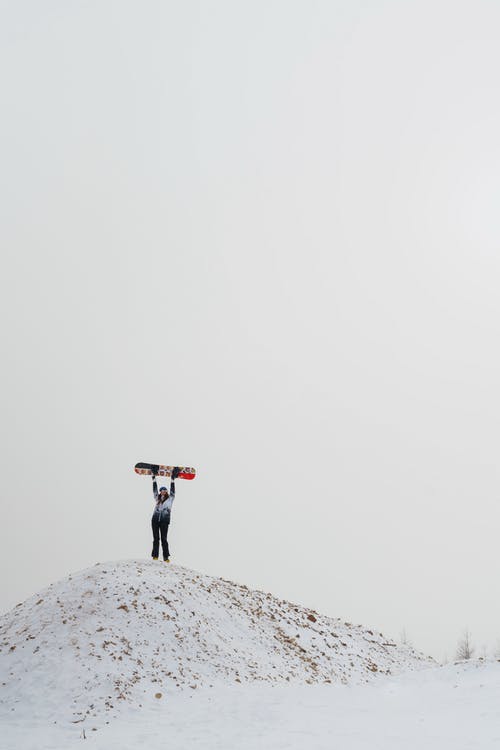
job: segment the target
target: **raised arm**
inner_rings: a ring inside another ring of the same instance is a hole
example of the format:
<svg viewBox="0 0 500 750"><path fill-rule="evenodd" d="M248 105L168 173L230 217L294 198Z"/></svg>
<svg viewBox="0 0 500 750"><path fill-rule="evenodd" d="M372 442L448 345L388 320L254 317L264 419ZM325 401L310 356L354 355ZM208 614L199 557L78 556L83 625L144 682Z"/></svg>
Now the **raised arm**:
<svg viewBox="0 0 500 750"><path fill-rule="evenodd" d="M178 467L174 467L171 474L170 493L170 497L172 501L174 500L175 496L175 479L178 477L179 473L179 469Z"/></svg>
<svg viewBox="0 0 500 750"><path fill-rule="evenodd" d="M153 490L153 494L155 502L159 501L158 500L158 489L155 475L154 474L152 478L153 480L153 484L152 486Z"/></svg>

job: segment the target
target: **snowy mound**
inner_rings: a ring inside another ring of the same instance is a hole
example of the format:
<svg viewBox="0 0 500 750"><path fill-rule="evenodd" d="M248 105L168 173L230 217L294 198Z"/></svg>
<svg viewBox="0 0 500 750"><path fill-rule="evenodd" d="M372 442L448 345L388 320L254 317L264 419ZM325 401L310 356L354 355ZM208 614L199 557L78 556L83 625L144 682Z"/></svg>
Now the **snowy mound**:
<svg viewBox="0 0 500 750"><path fill-rule="evenodd" d="M123 704L138 708L175 689L262 681L270 683L362 683L381 673L388 674L427 665L431 662L407 646L398 646L379 633L333 619L258 591L173 565L140 561L130 561L97 565L53 585L0 618L0 696L1 714L30 710L33 716L75 721L115 715Z"/></svg>

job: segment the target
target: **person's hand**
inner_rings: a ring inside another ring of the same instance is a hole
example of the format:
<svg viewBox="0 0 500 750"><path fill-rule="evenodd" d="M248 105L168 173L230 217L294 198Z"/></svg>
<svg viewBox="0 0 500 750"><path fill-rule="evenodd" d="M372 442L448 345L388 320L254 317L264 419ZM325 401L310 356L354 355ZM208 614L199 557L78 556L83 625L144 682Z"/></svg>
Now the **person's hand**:
<svg viewBox="0 0 500 750"><path fill-rule="evenodd" d="M174 467L171 475L172 479L175 480L179 475L180 471L179 467Z"/></svg>

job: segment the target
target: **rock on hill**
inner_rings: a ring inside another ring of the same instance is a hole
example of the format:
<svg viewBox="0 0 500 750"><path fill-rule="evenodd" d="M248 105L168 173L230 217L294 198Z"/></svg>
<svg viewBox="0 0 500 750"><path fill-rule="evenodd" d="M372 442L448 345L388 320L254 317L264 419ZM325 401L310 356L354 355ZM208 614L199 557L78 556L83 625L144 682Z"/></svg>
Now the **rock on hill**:
<svg viewBox="0 0 500 750"><path fill-rule="evenodd" d="M18 710L46 719L79 722L91 717L94 722L115 716L123 704L138 708L176 688L193 689L223 683L227 685L262 681L270 683L361 683L380 675L426 666L431 661L407 646L399 646L376 632L318 614L311 610L225 580L206 576L182 567L146 561L127 561L96 565L55 584L21 604L0 619L0 712L13 717Z"/></svg>

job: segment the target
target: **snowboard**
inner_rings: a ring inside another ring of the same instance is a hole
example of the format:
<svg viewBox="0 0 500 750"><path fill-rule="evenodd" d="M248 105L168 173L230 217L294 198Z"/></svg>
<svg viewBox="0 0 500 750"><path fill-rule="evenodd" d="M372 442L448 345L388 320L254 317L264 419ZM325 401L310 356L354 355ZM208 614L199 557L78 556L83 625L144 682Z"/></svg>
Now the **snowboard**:
<svg viewBox="0 0 500 750"><path fill-rule="evenodd" d="M134 469L137 474L144 475L152 475L170 477L175 466L151 464L151 463L140 462L135 465ZM190 467L179 466L179 474L177 478L189 480L193 480L196 475L196 471L194 468Z"/></svg>

